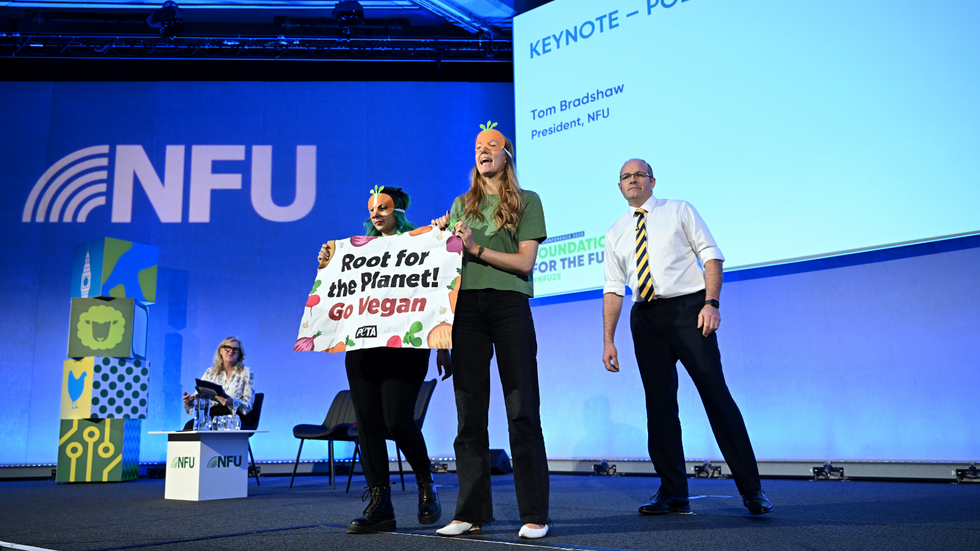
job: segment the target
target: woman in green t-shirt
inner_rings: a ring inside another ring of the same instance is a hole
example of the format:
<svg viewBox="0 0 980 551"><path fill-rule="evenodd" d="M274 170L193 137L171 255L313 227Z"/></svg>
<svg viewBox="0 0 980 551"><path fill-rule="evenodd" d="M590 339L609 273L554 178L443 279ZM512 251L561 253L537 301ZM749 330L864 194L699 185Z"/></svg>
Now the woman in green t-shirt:
<svg viewBox="0 0 980 551"><path fill-rule="evenodd" d="M523 524L518 535L523 538L540 538L548 533L549 481L548 465L540 420L535 331L528 300L533 296L532 271L540 242L547 238L543 212L538 194L519 188L513 159L514 145L491 125L478 134L469 191L455 200L448 218L437 221L443 228L452 220L455 234L462 239L465 252L452 332L454 385L459 424L455 445L459 492L454 521L436 532L446 537L481 531L483 525L493 521L490 477L488 423L491 359L496 351L498 369L505 398L519 512Z"/></svg>

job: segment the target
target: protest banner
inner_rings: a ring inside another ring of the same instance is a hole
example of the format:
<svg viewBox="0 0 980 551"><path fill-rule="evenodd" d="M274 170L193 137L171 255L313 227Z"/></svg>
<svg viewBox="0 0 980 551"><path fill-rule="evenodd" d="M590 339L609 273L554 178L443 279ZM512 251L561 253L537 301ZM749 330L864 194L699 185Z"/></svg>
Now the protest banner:
<svg viewBox="0 0 980 551"><path fill-rule="evenodd" d="M457 294L459 290L463 242L449 231L440 231L430 225L403 234L389 237L355 236L347 239L327 242L330 258L326 266L319 269L307 301L294 351L340 352L377 347L410 348L452 348L451 333Z"/></svg>

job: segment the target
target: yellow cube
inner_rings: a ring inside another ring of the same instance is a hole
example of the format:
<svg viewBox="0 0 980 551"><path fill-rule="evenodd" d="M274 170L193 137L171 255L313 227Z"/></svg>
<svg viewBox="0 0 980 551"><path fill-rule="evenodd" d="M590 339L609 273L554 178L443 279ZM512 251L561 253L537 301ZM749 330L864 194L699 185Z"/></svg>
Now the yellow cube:
<svg viewBox="0 0 980 551"><path fill-rule="evenodd" d="M149 390L149 361L130 358L86 357L77 360L69 359L64 361L61 409L60 419L143 419L147 417Z"/></svg>

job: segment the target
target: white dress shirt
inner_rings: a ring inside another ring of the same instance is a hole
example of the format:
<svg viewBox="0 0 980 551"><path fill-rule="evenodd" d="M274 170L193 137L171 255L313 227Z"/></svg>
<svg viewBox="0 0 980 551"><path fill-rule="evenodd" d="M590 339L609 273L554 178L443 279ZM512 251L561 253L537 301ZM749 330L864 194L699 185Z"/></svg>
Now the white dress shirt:
<svg viewBox="0 0 980 551"><path fill-rule="evenodd" d="M691 204L681 200L660 200L653 196L641 206L646 212L645 216L647 231L649 260L655 295L654 299L675 297L693 293L705 289L703 264L712 259L724 261L724 257L704 222ZM613 293L624 297L626 284L631 288L634 303L644 300L637 293L636 243L634 214L638 208L630 207L628 213L615 222L605 236L605 278L604 293Z"/></svg>

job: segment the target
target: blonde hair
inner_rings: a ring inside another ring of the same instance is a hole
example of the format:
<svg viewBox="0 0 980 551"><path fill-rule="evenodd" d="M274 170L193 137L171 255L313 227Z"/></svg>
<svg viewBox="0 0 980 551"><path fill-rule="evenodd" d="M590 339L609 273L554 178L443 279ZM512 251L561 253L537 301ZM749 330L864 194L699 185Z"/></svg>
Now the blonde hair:
<svg viewBox="0 0 980 551"><path fill-rule="evenodd" d="M216 349L212 367L208 369L215 373L221 373L224 366L224 362L220 352L221 347L226 345L231 342L237 342L240 350L235 365L235 371L240 372L245 367L244 363L245 353L244 347L241 340L235 336L230 336L221 341L221 342Z"/></svg>
<svg viewBox="0 0 980 551"><path fill-rule="evenodd" d="M498 198L498 204L493 216L496 225L495 232L504 229L511 234L515 233L524 213L524 205L514 163L514 147L511 141L505 137L505 162L503 172L498 178L497 192ZM479 172L478 168L475 164L470 173L471 187L462 197L464 205L463 218L474 218L485 222L484 216L479 209L480 202L487 196L486 189L488 179Z"/></svg>

